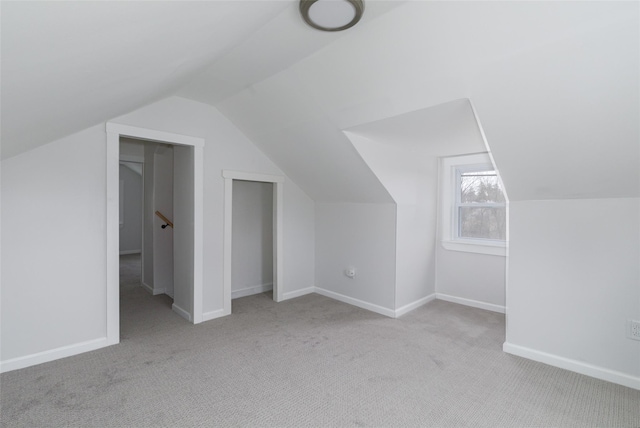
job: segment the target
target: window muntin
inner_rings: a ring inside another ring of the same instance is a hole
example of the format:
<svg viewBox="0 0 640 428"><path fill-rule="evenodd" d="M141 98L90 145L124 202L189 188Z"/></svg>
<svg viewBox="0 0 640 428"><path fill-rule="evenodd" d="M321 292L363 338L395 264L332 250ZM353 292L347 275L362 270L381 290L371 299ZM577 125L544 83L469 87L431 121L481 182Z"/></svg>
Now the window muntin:
<svg viewBox="0 0 640 428"><path fill-rule="evenodd" d="M468 165L460 166L455 169L456 176L454 216L454 240L460 240L494 241L504 242L506 238L506 201L496 172L489 163L481 165Z"/></svg>
<svg viewBox="0 0 640 428"><path fill-rule="evenodd" d="M440 206L439 223L439 231L440 243L444 249L449 250L500 256L506 256L507 248L508 206L507 196L503 189L499 192L489 191L496 188L493 183L501 183L499 176L495 170L490 157L487 152L467 155L444 157L440 158L440 189L438 201ZM484 208L484 216L494 216L494 223L500 226L501 234L490 228L480 233L473 233L473 228L467 227L470 223L464 223L465 218L472 219L476 216L480 216L480 210ZM485 186L487 191L483 193L473 192L462 193L463 176L466 184L484 171L494 181L491 186ZM459 218L463 220L461 229Z"/></svg>

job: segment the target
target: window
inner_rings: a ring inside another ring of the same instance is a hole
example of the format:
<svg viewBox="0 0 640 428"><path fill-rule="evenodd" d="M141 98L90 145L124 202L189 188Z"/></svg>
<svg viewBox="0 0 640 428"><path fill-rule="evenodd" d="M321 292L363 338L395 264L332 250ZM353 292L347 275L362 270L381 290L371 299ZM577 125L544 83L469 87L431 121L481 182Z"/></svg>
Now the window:
<svg viewBox="0 0 640 428"><path fill-rule="evenodd" d="M505 255L507 213L505 196L497 173L492 165L488 154L443 158L441 164L441 240L443 247L450 250L474 252L497 255Z"/></svg>
<svg viewBox="0 0 640 428"><path fill-rule="evenodd" d="M506 230L506 206L504 196L496 172L489 165L482 165L472 169L462 168L456 168L456 203L455 210L456 238L471 239L505 240Z"/></svg>

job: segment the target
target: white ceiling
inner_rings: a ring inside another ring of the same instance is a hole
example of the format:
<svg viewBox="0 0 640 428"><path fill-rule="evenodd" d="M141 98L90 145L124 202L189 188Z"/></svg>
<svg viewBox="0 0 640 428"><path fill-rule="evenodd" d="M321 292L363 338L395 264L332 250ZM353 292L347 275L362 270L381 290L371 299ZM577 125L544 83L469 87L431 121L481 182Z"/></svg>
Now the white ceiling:
<svg viewBox="0 0 640 428"><path fill-rule="evenodd" d="M480 132L469 100L461 99L450 102L353 127L345 130L349 132L383 144L392 145L422 156L434 156L439 157L484 152L486 148Z"/></svg>
<svg viewBox="0 0 640 428"><path fill-rule="evenodd" d="M368 133L407 147L429 141L431 153L440 153L445 136L468 131L469 122L447 121L446 110L456 106L455 100L472 100L512 199L636 196L640 193L638 116L640 60L639 5L635 2L404 2L367 0L364 21L342 33L322 33L305 26L297 14L297 1L101 2L2 2L2 157L13 155L175 94L214 105L316 201L387 202L390 198L342 131Z"/></svg>

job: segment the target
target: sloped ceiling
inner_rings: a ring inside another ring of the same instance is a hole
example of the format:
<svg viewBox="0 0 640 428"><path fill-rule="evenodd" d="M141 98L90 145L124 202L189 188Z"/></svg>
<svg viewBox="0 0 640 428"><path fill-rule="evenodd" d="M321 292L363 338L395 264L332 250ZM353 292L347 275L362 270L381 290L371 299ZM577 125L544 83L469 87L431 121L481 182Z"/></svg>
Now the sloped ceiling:
<svg viewBox="0 0 640 428"><path fill-rule="evenodd" d="M637 2L406 2L367 1L364 21L346 32L331 34L312 30L299 19L296 1L233 1L191 2L2 2L2 147L5 158L173 94L214 105L271 158L314 199L320 201L388 202L390 198L345 136L343 130L462 99L472 100L512 200L636 196L640 194L639 94L639 11Z"/></svg>
<svg viewBox="0 0 640 428"><path fill-rule="evenodd" d="M468 99L460 99L428 108L360 125L347 129L347 133L358 135L368 140L396 147L419 156L427 156L442 157L484 152L486 148L479 129L470 103Z"/></svg>
<svg viewBox="0 0 640 428"><path fill-rule="evenodd" d="M345 186L360 166L342 130L465 98L472 100L511 200L629 197L640 195L639 92L639 64L638 3L592 2L408 2L312 54L279 73L221 101L210 100L317 200L349 200L371 202L382 196L363 194L364 183L351 190Z"/></svg>

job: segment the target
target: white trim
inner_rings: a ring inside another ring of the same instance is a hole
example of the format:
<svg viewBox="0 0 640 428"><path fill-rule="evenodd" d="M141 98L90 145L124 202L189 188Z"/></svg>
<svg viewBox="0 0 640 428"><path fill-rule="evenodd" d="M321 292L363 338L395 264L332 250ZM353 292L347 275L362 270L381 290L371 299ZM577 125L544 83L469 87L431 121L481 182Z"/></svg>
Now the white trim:
<svg viewBox="0 0 640 428"><path fill-rule="evenodd" d="M119 159L121 161L127 162L144 163L144 156L134 155L124 154L120 154Z"/></svg>
<svg viewBox="0 0 640 428"><path fill-rule="evenodd" d="M204 186L204 139L196 139L200 142L194 146L194 237L193 284L193 299L192 303L193 313L193 323L196 324L203 322L204 278Z"/></svg>
<svg viewBox="0 0 640 428"><path fill-rule="evenodd" d="M575 360L540 351L506 342L503 345L503 351L507 353L539 362L602 380L625 386L633 389L640 390L640 377L634 376Z"/></svg>
<svg viewBox="0 0 640 428"><path fill-rule="evenodd" d="M284 176L276 175L254 173L229 170L223 170L222 173L223 178L227 179L231 179L249 181L263 182L276 183L284 183Z"/></svg>
<svg viewBox="0 0 640 428"><path fill-rule="evenodd" d="M174 303L172 305L172 310L182 317L183 318L190 322L192 322L192 318L190 313Z"/></svg>
<svg viewBox="0 0 640 428"><path fill-rule="evenodd" d="M16 370L44 363L95 350L111 345L105 336L102 338L96 339L62 347L4 361L0 362L0 373Z"/></svg>
<svg viewBox="0 0 640 428"><path fill-rule="evenodd" d="M277 302L284 300L284 256L283 244L284 206L284 176L243 172L228 170L222 170L222 176L224 180L224 221L223 244L223 313L227 315L231 314L231 305L232 295L231 288L232 254L233 180L240 180L273 183L273 196L274 200L273 207L274 212L273 241L274 248L273 291L273 300Z"/></svg>
<svg viewBox="0 0 640 428"><path fill-rule="evenodd" d="M204 190L203 151L205 140L201 138L144 128L108 122L105 127L107 135L107 264L107 338L110 344L119 343L119 218L118 214L119 188L119 144L120 136L151 141L155 141L175 145L192 146L194 150L194 226L193 301L191 305L194 314L189 314L188 319L196 323L202 322L203 316L203 231L203 196Z"/></svg>
<svg viewBox="0 0 640 428"><path fill-rule="evenodd" d="M458 297L440 293L436 293L436 299L450 302L467 306L473 307L503 314L506 313L505 306L502 306L485 302L469 299Z"/></svg>
<svg viewBox="0 0 640 428"><path fill-rule="evenodd" d="M395 317L397 318L418 308L419 307L424 305L436 299L436 295L437 294L433 293L418 300L395 310Z"/></svg>
<svg viewBox="0 0 640 428"><path fill-rule="evenodd" d="M106 157L106 285L106 338L109 345L117 344L120 340L120 308L119 299L120 295L119 288L119 188L119 134L112 132L107 132Z"/></svg>
<svg viewBox="0 0 640 428"><path fill-rule="evenodd" d="M145 283L146 282L141 282L141 286L145 291L154 296L162 294L166 294L166 290L164 289L155 289L151 286Z"/></svg>
<svg viewBox="0 0 640 428"><path fill-rule="evenodd" d="M119 254L120 255L140 254L142 249L136 249L138 250L128 250L120 251Z"/></svg>
<svg viewBox="0 0 640 428"><path fill-rule="evenodd" d="M153 287L147 284L143 281L141 281L141 287L150 294L153 295Z"/></svg>
<svg viewBox="0 0 640 428"><path fill-rule="evenodd" d="M220 310L211 311L203 313L203 322L226 316L228 314L225 314L223 309L218 309Z"/></svg>
<svg viewBox="0 0 640 428"><path fill-rule="evenodd" d="M195 137L140 127L108 122L106 125L106 132L123 135L129 138L136 139L181 145L185 145L197 147L204 147L204 139L199 137Z"/></svg>
<svg viewBox="0 0 640 428"><path fill-rule="evenodd" d="M447 250L452 251L468 252L505 257L507 253L506 245L480 242L467 241L463 242L444 240L441 243L442 247Z"/></svg>
<svg viewBox="0 0 640 428"><path fill-rule="evenodd" d="M231 292L232 256L232 199L233 179L224 178L224 218L223 225L224 229L223 234L223 315L227 315L231 314Z"/></svg>
<svg viewBox="0 0 640 428"><path fill-rule="evenodd" d="M295 298L314 293L316 289L314 286L310 287L285 293L283 293L283 301Z"/></svg>
<svg viewBox="0 0 640 428"><path fill-rule="evenodd" d="M456 205L457 172L458 167L474 167L478 165L487 165L495 170L501 186L502 182L497 168L489 152L440 158L439 170L439 203L441 207L439 213L439 232L442 247L448 250L500 256L506 256L508 240L508 200L503 186L503 192L505 196L505 208L507 215L507 240L503 241L497 240L486 240L456 237L457 224Z"/></svg>
<svg viewBox="0 0 640 428"><path fill-rule="evenodd" d="M346 303L390 317L395 319L395 311L391 309L383 307L367 302L347 296L331 291L321 288L315 287L315 293Z"/></svg>
<svg viewBox="0 0 640 428"><path fill-rule="evenodd" d="M264 284L255 286L247 287L241 289L233 290L232 293L232 299L241 298L239 297L244 297L269 291L273 289L273 283Z"/></svg>

